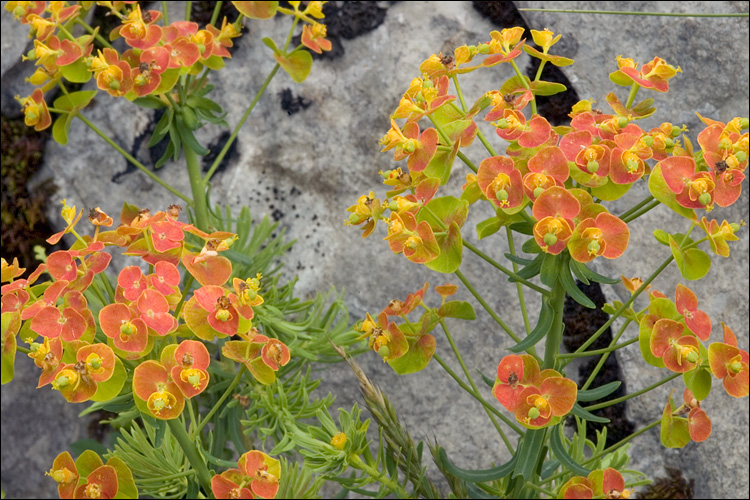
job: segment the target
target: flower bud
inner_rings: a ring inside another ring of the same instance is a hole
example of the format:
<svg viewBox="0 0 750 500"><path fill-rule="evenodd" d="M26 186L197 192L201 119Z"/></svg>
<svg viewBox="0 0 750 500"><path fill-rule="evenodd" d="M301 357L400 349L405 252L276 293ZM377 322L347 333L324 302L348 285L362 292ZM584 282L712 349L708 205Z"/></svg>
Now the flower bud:
<svg viewBox="0 0 750 500"><path fill-rule="evenodd" d="M732 228L733 232L735 232L739 230L741 226L739 223L732 223L728 225Z"/></svg>
<svg viewBox="0 0 750 500"><path fill-rule="evenodd" d="M699 202L703 205L705 206L710 204L711 202L711 195L712 194L705 192L699 196Z"/></svg>
<svg viewBox="0 0 750 500"><path fill-rule="evenodd" d="M593 240L588 244L587 249L590 255L597 255L601 248L600 244L595 240Z"/></svg>
<svg viewBox="0 0 750 500"><path fill-rule="evenodd" d="M547 233L544 237L544 243L549 246L553 246L557 243L557 239L556 235L551 233Z"/></svg>
<svg viewBox="0 0 750 500"><path fill-rule="evenodd" d="M119 90L120 86L120 82L118 80L114 79L113 79L108 82L108 88L115 91Z"/></svg>
<svg viewBox="0 0 750 500"><path fill-rule="evenodd" d="M544 192L544 188L540 187L538 187L534 189L533 193L535 198L537 198Z"/></svg>
<svg viewBox="0 0 750 500"><path fill-rule="evenodd" d="M740 125L741 129L745 129L749 127L750 127L750 120L747 118L742 118L740 122Z"/></svg>
<svg viewBox="0 0 750 500"><path fill-rule="evenodd" d="M500 201L507 201L507 200L509 196L507 191L503 188L496 190L496 198Z"/></svg>
<svg viewBox="0 0 750 500"><path fill-rule="evenodd" d="M540 416L540 412L539 411L536 407L533 407L529 409L528 413L528 417L533 420L534 419L538 418Z"/></svg>
<svg viewBox="0 0 750 500"><path fill-rule="evenodd" d="M652 147L653 145L653 137L651 136L644 136L643 138L643 142L647 145L645 146Z"/></svg>
<svg viewBox="0 0 750 500"><path fill-rule="evenodd" d="M498 120L495 125L496 127L500 129L504 129L508 128L508 124L507 120L503 118L503 119Z"/></svg>
<svg viewBox="0 0 750 500"><path fill-rule="evenodd" d="M618 126L618 128L622 129L622 128L626 127L628 123L628 119L624 117L619 117L617 122Z"/></svg>
<svg viewBox="0 0 750 500"><path fill-rule="evenodd" d="M223 322L230 320L232 316L230 312L226 309L219 309L216 313L216 319Z"/></svg>
<svg viewBox="0 0 750 500"><path fill-rule="evenodd" d="M590 173L595 173L599 170L599 164L596 160L592 160L587 163L587 168Z"/></svg>
<svg viewBox="0 0 750 500"><path fill-rule="evenodd" d="M389 348L385 345L383 345L377 351L380 356L385 359L389 357L390 352Z"/></svg>
<svg viewBox="0 0 750 500"><path fill-rule="evenodd" d="M740 362L734 362L728 365L729 371L735 374L739 373L742 369L742 366Z"/></svg>
<svg viewBox="0 0 750 500"><path fill-rule="evenodd" d="M681 128L674 125L673 124L671 131L671 137L675 138L679 136L681 132Z"/></svg>
<svg viewBox="0 0 750 500"><path fill-rule="evenodd" d="M740 163L744 163L747 159L747 154L743 151L739 151L734 154L734 155L738 162Z"/></svg>
<svg viewBox="0 0 750 500"><path fill-rule="evenodd" d="M691 351L687 354L686 358L688 362L692 363L696 363L699 359L699 355L695 351Z"/></svg>
<svg viewBox="0 0 750 500"><path fill-rule="evenodd" d="M331 441L331 445L335 448L339 450L343 450L347 440L346 434L342 432L343 433L339 433L332 437Z"/></svg>
<svg viewBox="0 0 750 500"><path fill-rule="evenodd" d="M360 217L355 213L351 213L348 219L349 224L354 225L356 225L360 223Z"/></svg>

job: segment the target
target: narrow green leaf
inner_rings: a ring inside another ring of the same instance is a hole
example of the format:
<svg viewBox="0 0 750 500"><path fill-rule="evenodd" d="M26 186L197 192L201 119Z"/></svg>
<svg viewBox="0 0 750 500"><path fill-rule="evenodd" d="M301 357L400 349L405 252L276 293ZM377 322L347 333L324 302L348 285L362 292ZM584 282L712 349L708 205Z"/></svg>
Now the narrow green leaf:
<svg viewBox="0 0 750 500"><path fill-rule="evenodd" d="M527 265L523 268L519 270L516 274L522 278L529 279L539 274L541 269L542 264L545 260L546 254L540 253ZM508 281L512 282L516 281L512 278L509 278Z"/></svg>
<svg viewBox="0 0 750 500"><path fill-rule="evenodd" d="M151 109L162 109L166 105L160 100L153 99L145 97L140 97L142 98L137 98L132 101L135 104L141 107Z"/></svg>
<svg viewBox="0 0 750 500"><path fill-rule="evenodd" d="M569 261L569 267L577 279L586 285L590 285L590 282L583 271L580 266L582 264L571 258Z"/></svg>
<svg viewBox="0 0 750 500"><path fill-rule="evenodd" d="M506 463L500 466L488 469L480 470L469 470L460 468L454 465L450 460L442 447L438 447L438 454L443 468L451 474L463 480L473 483L486 482L500 479L506 476L512 472L515 466L518 455L518 453Z"/></svg>
<svg viewBox="0 0 750 500"><path fill-rule="evenodd" d="M193 133L183 122L180 116L178 116L174 123L185 147L189 147L193 151L200 156L204 156L208 154L209 150L200 145Z"/></svg>
<svg viewBox="0 0 750 500"><path fill-rule="evenodd" d="M621 279L611 278L598 274L587 267L585 264L576 262L576 263L581 271L589 280L604 284L615 284L620 283Z"/></svg>
<svg viewBox="0 0 750 500"><path fill-rule="evenodd" d="M526 480L530 480L537 466L537 457L543 445L546 433L546 429L539 429L533 430L529 429L521 439L514 456L518 458L513 471L513 477L521 475Z"/></svg>
<svg viewBox="0 0 750 500"><path fill-rule="evenodd" d="M549 438L550 447L553 453L563 466L567 468L576 475L587 476L591 471L576 462L571 458L562 442L561 434L563 431L563 426L562 424L550 430L550 440Z"/></svg>
<svg viewBox="0 0 750 500"><path fill-rule="evenodd" d="M577 394L577 401L582 402L589 402L604 398L612 393L621 385L621 381L615 381L593 389L583 390L579 390Z"/></svg>
<svg viewBox="0 0 750 500"><path fill-rule="evenodd" d="M540 279L542 283L550 287L553 287L558 278L563 262L563 256L558 255L546 254L540 270Z"/></svg>
<svg viewBox="0 0 750 500"><path fill-rule="evenodd" d="M527 259L508 253L504 253L504 256L509 260L523 266L526 266L532 263L534 261L531 259Z"/></svg>
<svg viewBox="0 0 750 500"><path fill-rule="evenodd" d="M510 352L517 353L523 352L537 344L549 331L552 325L554 317L554 311L546 299L543 299L542 305L536 327L520 342L508 349Z"/></svg>
<svg viewBox="0 0 750 500"><path fill-rule="evenodd" d="M560 282L570 297L580 304L591 309L596 309L596 306L593 301L580 290L577 286L570 273L570 270L567 265L562 265L558 275Z"/></svg>
<svg viewBox="0 0 750 500"><path fill-rule="evenodd" d="M609 423L610 419L594 415L583 408L577 403L575 403L571 411L571 413L579 417L579 418L593 422L604 423Z"/></svg>

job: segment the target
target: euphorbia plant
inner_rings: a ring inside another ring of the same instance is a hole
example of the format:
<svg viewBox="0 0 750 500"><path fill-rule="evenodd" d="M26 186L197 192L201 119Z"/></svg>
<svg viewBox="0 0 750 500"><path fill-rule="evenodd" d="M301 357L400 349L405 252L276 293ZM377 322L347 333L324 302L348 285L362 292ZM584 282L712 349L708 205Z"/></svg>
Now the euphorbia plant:
<svg viewBox="0 0 750 500"><path fill-rule="evenodd" d="M83 413L106 410L117 415L109 421L116 429L110 448L103 451L107 462L89 448L75 460L67 451L55 458L49 474L57 483L61 498L134 498L140 493L152 497L272 498L316 494L322 482L309 468L276 458L326 435L314 423L301 423L313 416L342 435L323 444L341 456L348 436L338 430L328 414L333 398L314 398L309 394L319 383L310 379L309 362L338 362L329 342L351 346L359 334L350 328L341 297L326 305L328 294L303 302L293 296L294 283L280 284L274 263L289 247L266 219L254 225L246 206L234 217L228 208L208 206L210 180L253 108L280 67L296 82L304 81L313 66L310 51L330 50L321 6L326 2L234 2L236 22L220 19L221 1L205 27L190 21L190 2L184 20L167 19L167 13L147 9L135 2L104 2L100 5L121 22L107 34L86 21L93 2L7 2L5 8L29 28L35 47L25 57L36 62L37 69L28 81L37 87L26 97L18 97L27 125L39 130L52 127L52 138L66 145L70 123L77 118L96 131L110 146L188 206L189 222L175 203L155 212L124 203L118 219L92 207L87 217L64 199L62 213L67 227L46 240L58 244L66 234L70 248L39 255L42 263L27 277L16 261L2 260L2 384L12 381L17 351L27 354L40 369L38 387L55 389L70 403L94 402ZM223 69L247 19L270 19L279 12L293 19L285 42L263 40L277 63L207 173L202 174L197 156L210 153L194 136L205 122L227 126L221 106L210 98L212 72ZM84 116L94 99L124 98L142 107L163 111L149 146L169 140L165 154L154 165L183 159L191 184L192 196L185 195L157 177ZM340 425L349 432L346 464L366 449L365 424L357 410ZM112 276L110 251L118 247L132 261ZM356 461L353 466L365 472L353 484L366 484L380 476L376 469ZM45 93L58 88L61 94L50 107L45 101ZM281 422L297 434L290 445L290 431L278 431ZM72 91L71 85L91 82L89 89ZM290 44L301 23L301 44ZM122 53L109 43L121 39Z"/></svg>
<svg viewBox="0 0 750 500"><path fill-rule="evenodd" d="M626 470L628 442L649 429L661 424L661 441L668 448L708 439L711 431L709 394L713 379L721 379L728 394L738 399L748 395L748 355L725 324L723 343L711 338L712 320L699 307L700 299L687 285L677 284L673 300L650 286L673 260L685 280L696 281L707 275L712 259L703 248L725 258L744 221L707 220L739 198L748 162L748 118L737 117L726 123L698 115L704 125L693 146L684 126L667 122L647 130L638 124L655 113L652 97L636 103L640 91L664 93L680 69L658 57L644 64L619 56L609 79L630 90L625 100L612 91L605 98L611 112L595 109L593 100L580 101L570 109L570 126L554 126L537 112L536 98L566 91L563 85L542 80L544 65L568 66L573 60L549 53L560 37L547 30L530 32L540 51L528 46L521 27L491 32L489 42L458 47L452 54L434 54L423 62L391 116L391 127L381 141L384 151L394 149L394 162L407 158L407 165L380 173L389 189L382 201L371 191L349 208L348 225L363 227L362 237L372 236L378 221L386 224L388 245L393 252L437 272L454 275L515 343L498 361L495 381L485 378L488 388L479 387L459 351L448 327L448 318L475 319L471 303L445 299L456 290L454 284L436 287L443 301L433 305L425 287L405 302L393 301L379 314L368 315L359 328L371 348L400 375L422 371L434 358L461 387L482 403L513 458L503 465L478 472L456 468L440 446L432 446L433 455L457 497L473 492L503 497L627 498L635 485L644 484L642 474ZM665 260L648 278L612 278L595 273L588 265L597 258L619 259L631 244L629 224L645 213L663 205L686 219L685 229L654 227L654 237L664 248ZM586 439L586 422L609 422L590 412L638 396L682 375L684 404L677 406L671 396L665 407L653 408L653 422L610 447L605 447L606 432L599 433L597 444ZM623 284L632 292L629 300L604 306L611 318L574 353L561 353L564 302L567 294L584 307L596 308L575 281ZM465 251L478 255L516 286L526 331L515 333L460 271ZM619 381L598 387L595 381L607 355L638 341L645 362L670 373L642 391L589 406L586 402L605 398L619 387ZM477 239L507 238L509 265L493 259L464 236L471 230L464 225L471 207L490 207L494 215L476 225ZM471 100L462 93L459 82L468 72L508 70L504 82ZM601 355L601 360L581 387L566 376L566 367L573 358ZM440 326L465 375L460 377L436 353L434 329ZM453 172L457 158L469 169L460 197L439 194ZM607 348L587 352L588 347L619 317L625 322ZM522 74L515 60L525 52L541 62L533 80ZM529 321L524 293L540 293L541 305L536 325ZM650 195L644 200L630 200L633 185L646 182ZM650 288L648 308L635 310L634 301ZM631 207L618 214L609 206L620 199ZM569 438L563 430L565 420L574 421L576 432ZM486 150L477 158L477 148L463 152L477 139ZM366 397L377 417L379 399ZM511 417L494 408L490 393ZM536 345L544 340L544 355L537 355ZM523 238L522 255L515 250L518 238ZM519 437L516 445L505 433L509 430ZM387 418L377 418L388 435ZM628 331L635 333L629 340L619 341ZM705 236L690 237L699 227Z"/></svg>

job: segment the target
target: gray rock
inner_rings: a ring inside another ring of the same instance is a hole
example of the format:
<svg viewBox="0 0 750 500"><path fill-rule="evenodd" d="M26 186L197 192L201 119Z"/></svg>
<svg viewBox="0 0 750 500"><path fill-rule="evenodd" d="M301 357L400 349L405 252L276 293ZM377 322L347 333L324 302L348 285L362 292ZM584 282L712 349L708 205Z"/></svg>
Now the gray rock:
<svg viewBox="0 0 750 500"><path fill-rule="evenodd" d="M379 153L378 139L388 130L390 115L421 62L434 52L488 40L491 29L499 29L464 2L402 2L389 6L383 25L364 35L344 42L345 54L339 59L316 61L309 79L297 86L282 72L274 78L238 137L238 158L212 179L214 201L249 207L255 216L270 213L298 243L287 256L287 276L299 275L297 294L305 297L333 286L344 289L354 319L380 310L393 298L402 299L428 281L433 285L459 281L411 264L388 250L382 227L364 241L357 230L345 226L346 208L372 189L382 198L385 192L377 172L395 167L389 153ZM575 65L562 69L582 99L595 98L605 109L604 95L613 90L624 99L627 90L615 88L608 79L619 53L645 63L657 55L682 68L667 95L638 95L655 98L660 111L644 128L666 121L688 124L693 142L700 127L694 111L719 120L748 115L748 19L677 18L525 13L530 29L548 28L570 40L567 46L577 49ZM434 361L421 373L400 377L371 354L358 359L367 374L385 391L416 438L437 438L458 466L483 468L510 458L479 404L463 393ZM658 443L658 430L635 440L632 450L633 467L654 475L659 463L680 467L695 480L698 497L739 498L747 497L747 403L730 399L718 384L704 405L715 426L710 440L678 451L666 450ZM110 180L126 168L125 161L79 121L74 121L66 148L49 142L43 176L53 176L60 187L59 195L83 207L96 206L117 215L124 200L156 211L178 200L138 172L121 176L119 185ZM288 18L249 23L250 33L237 40L238 49L226 69L213 76L214 98L225 107L229 124L236 124L275 62L259 38L266 36L283 41L289 26ZM748 236L744 229L728 261L716 257L709 276L695 287L701 306L715 320L714 338L720 338L719 319L734 327L741 346L748 346L747 316ZM621 260L595 263L601 273L647 276L669 253L649 235L654 227L681 231L686 223L662 206L631 224L631 247ZM454 320L448 324L470 370L477 369L492 377L500 360L513 343L477 304L477 321L470 324ZM146 127L151 113L100 93L86 115L127 150ZM516 333L524 331L514 288L500 275L487 280L491 267L466 250L462 271ZM341 364L325 371L322 390L337 394L337 404L345 408L360 400L354 375ZM636 391L666 375L644 364L637 349L624 349L620 355L629 391ZM673 383L629 402L628 416L640 426L659 417ZM463 76L460 85L469 103L512 75L508 66ZM729 2L633 3L627 9L674 9L682 12L747 11L747 3ZM28 424L27 416L3 412L3 481L9 495L30 496L7 459L6 426ZM290 117L279 105L279 93L287 87L313 104ZM182 163L159 169L156 174L186 194L190 194ZM740 201L728 209L718 209L711 215L733 221L748 217L747 186ZM476 204L464 228L464 238L477 244L474 226L492 213L487 206ZM505 235L499 234L477 245L498 261L507 250ZM680 277L672 266L653 285L670 296ZM438 352L457 372L461 371L442 333L437 330ZM621 8L617 2L546 2L575 8ZM468 170L458 163L445 193L457 194ZM209 144L222 131L208 126L198 133L202 144ZM486 156L478 142L466 154L477 163ZM533 323L540 303L536 296L526 292ZM484 129L498 151L505 149L490 130ZM623 296L621 289L605 289L610 300ZM47 470L57 452L48 452L42 470ZM474 300L463 286L456 298ZM2 391L5 410L7 388L20 386L16 381ZM430 291L426 303L435 304L437 295ZM735 482L722 481L730 470ZM627 207L615 205L612 212L620 213ZM524 54L518 64L523 69L528 58ZM53 205L54 220L59 220L58 206ZM142 150L138 157L146 163L148 156ZM31 465L22 469L34 478Z"/></svg>

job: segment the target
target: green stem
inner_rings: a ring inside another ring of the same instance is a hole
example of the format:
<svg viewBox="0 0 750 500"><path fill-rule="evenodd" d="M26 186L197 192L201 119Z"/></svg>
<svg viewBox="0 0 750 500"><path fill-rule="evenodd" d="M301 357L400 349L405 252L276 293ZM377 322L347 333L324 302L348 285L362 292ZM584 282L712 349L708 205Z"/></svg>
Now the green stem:
<svg viewBox="0 0 750 500"><path fill-rule="evenodd" d="M631 296L610 318L605 324L601 327L582 345L575 351L576 353L583 352L619 317L625 311L648 286L674 259L674 258L671 254L650 277L649 276L639 289L634 292Z"/></svg>
<svg viewBox="0 0 750 500"><path fill-rule="evenodd" d="M638 218L651 210L656 207L660 205L661 202L658 200L654 200L649 203L637 211L625 217L621 217L622 221L627 223Z"/></svg>
<svg viewBox="0 0 750 500"><path fill-rule="evenodd" d="M466 113L468 109L465 102L464 97L459 84L458 79L456 74L455 74L451 77L453 82L456 89L457 94L459 98L464 115Z"/></svg>
<svg viewBox="0 0 750 500"><path fill-rule="evenodd" d="M253 100L250 104L232 133L206 174L203 180L204 185L207 185L213 175L236 138L239 132L242 127L260 98L279 69L280 65L276 64L256 94Z"/></svg>
<svg viewBox="0 0 750 500"><path fill-rule="evenodd" d="M17 351L27 354L31 353L31 350L22 346L18 345L16 347Z"/></svg>
<svg viewBox="0 0 750 500"><path fill-rule="evenodd" d="M196 472L201 486L206 494L211 494L211 484L212 476L207 467L205 462L198 452L194 442L190 437L186 431L184 425L180 419L170 419L167 423L173 435L184 452L192 467Z"/></svg>
<svg viewBox="0 0 750 500"><path fill-rule="evenodd" d="M88 33L93 35L96 32L93 28L79 17L75 19L75 23L83 27ZM107 40L97 33L94 38L103 46L107 48L113 48L111 44Z"/></svg>
<svg viewBox="0 0 750 500"><path fill-rule="evenodd" d="M524 297L523 289L520 282L516 282L517 292L519 299L520 306L525 328L527 335L530 333L531 329L530 323ZM515 246L514 244L513 233L509 226L506 226L506 230L510 253L511 255L516 256ZM516 262L512 262L513 272L518 273L518 265Z"/></svg>
<svg viewBox="0 0 750 500"><path fill-rule="evenodd" d="M196 221L197 228L210 233L209 226L209 216L207 204L206 188L202 180L201 169L197 153L187 146L184 138L181 138L190 183L193 197L193 207L195 211Z"/></svg>
<svg viewBox="0 0 750 500"><path fill-rule="evenodd" d="M510 419L481 397L481 395L476 393L464 382L458 376L439 355L434 354L433 357L457 384L466 392L480 403L487 410L494 414L513 430L521 436L525 433L517 426Z"/></svg>
<svg viewBox="0 0 750 500"><path fill-rule="evenodd" d="M626 347L640 340L636 337L620 344L614 345L610 347L579 353L566 353L558 354L556 358L561 359L579 358L611 353L621 348ZM629 324L630 320L626 323Z"/></svg>
<svg viewBox="0 0 750 500"><path fill-rule="evenodd" d="M627 101L625 105L626 108L630 109L640 88L639 84L635 82L633 82L633 83L630 90Z"/></svg>
<svg viewBox="0 0 750 500"><path fill-rule="evenodd" d="M530 89L529 83L527 82L525 77L516 64L515 60L511 60L510 63L514 70L517 76L519 82L528 90ZM535 95L534 96L530 103L531 111L531 116L537 114L537 105Z"/></svg>
<svg viewBox="0 0 750 500"><path fill-rule="evenodd" d="M655 388L660 386L682 375L681 373L675 373L645 388L630 394L611 400L601 403L584 407L585 410L592 411L614 405L627 400L638 396L650 391Z"/></svg>
<svg viewBox="0 0 750 500"><path fill-rule="evenodd" d="M609 356L609 353L604 353L585 383L579 390L586 390L593 382ZM610 346L614 346L632 320L628 319L620 329L616 336L611 342ZM639 340L637 336L635 338L625 342L619 346L613 347L613 351L620 347L631 344Z"/></svg>
<svg viewBox="0 0 750 500"><path fill-rule="evenodd" d="M478 168L475 165L463 152L459 151L458 150L457 155L464 163L466 165L476 174L478 172Z"/></svg>
<svg viewBox="0 0 750 500"><path fill-rule="evenodd" d="M508 276L545 296L552 296L550 291L535 284L519 276L514 272L495 261L480 250L465 240L463 242L463 246L467 248L481 258Z"/></svg>
<svg viewBox="0 0 750 500"><path fill-rule="evenodd" d="M517 343L521 341L521 340L509 327L495 312L487 303L459 270L457 270L453 273L461 280L464 285L480 303L483 307L505 332ZM530 349L528 352L533 355Z"/></svg>
<svg viewBox="0 0 750 500"><path fill-rule="evenodd" d="M493 156L497 156L497 154L495 150L492 146L488 141L482 132L478 127L477 130L477 136L490 154Z"/></svg>
<svg viewBox="0 0 750 500"><path fill-rule="evenodd" d="M553 309L553 322L550 330L546 337L543 369L551 369L555 368L555 359L559 352L564 328L563 317L566 292L559 279L557 279L552 290L552 296L550 300L550 304Z"/></svg>
<svg viewBox="0 0 750 500"><path fill-rule="evenodd" d="M633 213L639 210L653 200L655 200L653 196L649 194L648 196L619 216L621 220L629 216Z"/></svg>
<svg viewBox="0 0 750 500"><path fill-rule="evenodd" d="M541 487L533 483L527 481L524 486L527 487L547 495L551 498L556 498L557 496L555 493L547 489Z"/></svg>
<svg viewBox="0 0 750 500"><path fill-rule="evenodd" d="M453 352L463 371L465 376L472 388L475 394L480 395L479 390L476 385L471 374L466 366L447 326L441 317L439 321ZM488 416L506 445L511 454L513 454L514 450L504 432L495 419L491 412L485 408Z"/></svg>
<svg viewBox="0 0 750 500"><path fill-rule="evenodd" d="M181 199L187 203L192 205L192 200L188 197L161 179L152 172L116 143L108 136L102 132L99 128L79 112L76 116L131 163L143 172L158 184L165 188L168 191Z"/></svg>
<svg viewBox="0 0 750 500"><path fill-rule="evenodd" d="M164 26L168 26L169 25L168 16L168 3L167 1L163 1L161 2L162 6L162 14L164 25Z"/></svg>
<svg viewBox="0 0 750 500"><path fill-rule="evenodd" d="M233 391L239 383L245 371L245 366L241 365L239 370L232 381L229 386L209 412L195 429L191 433L191 439L195 439L199 436L202 429L210 420L213 415L220 408L222 404Z"/></svg>
<svg viewBox="0 0 750 500"><path fill-rule="evenodd" d="M185 15L185 21L190 21L191 12L192 8L192 1L188 1L186 2Z"/></svg>
<svg viewBox="0 0 750 500"><path fill-rule="evenodd" d="M219 14L220 14L223 3L223 1L217 1L209 24L216 26L215 25L218 19Z"/></svg>
<svg viewBox="0 0 750 500"><path fill-rule="evenodd" d="M367 464L357 455L351 454L353 455L349 455L349 465L366 473L371 477L386 486L397 496L400 498L409 498L409 495L403 487L397 482L393 480L372 466Z"/></svg>

